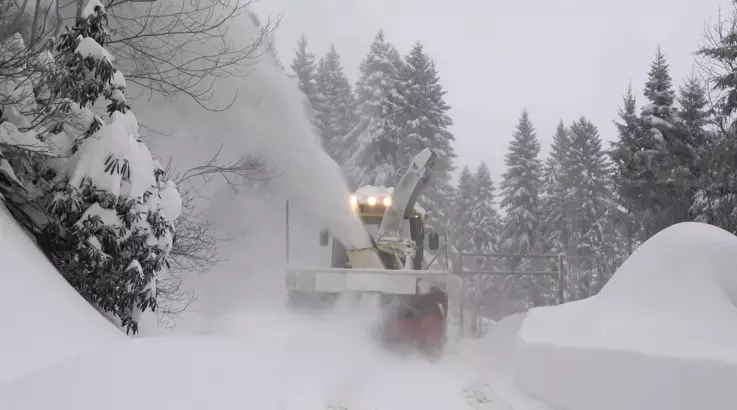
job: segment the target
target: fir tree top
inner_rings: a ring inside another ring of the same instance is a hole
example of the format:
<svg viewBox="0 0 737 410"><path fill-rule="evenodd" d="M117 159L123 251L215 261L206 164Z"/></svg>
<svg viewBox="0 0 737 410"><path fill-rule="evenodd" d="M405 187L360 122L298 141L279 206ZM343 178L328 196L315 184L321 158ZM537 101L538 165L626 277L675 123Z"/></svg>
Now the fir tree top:
<svg viewBox="0 0 737 410"><path fill-rule="evenodd" d="M505 163L507 170L503 176L504 180L502 187L505 192L505 198L502 202L503 207L514 206L515 198L522 196L530 198L536 197L538 192L541 165L538 158L540 150L540 144L536 136L534 127L529 118L528 110L524 110L521 115L505 158ZM525 189L524 193L519 191L520 188Z"/></svg>
<svg viewBox="0 0 737 410"><path fill-rule="evenodd" d="M315 59L315 55L307 50L307 45L308 45L306 36L302 35L299 40L295 52L295 56L290 67L296 75L298 80L300 89L309 97L315 94L315 78L316 72Z"/></svg>
<svg viewBox="0 0 737 410"><path fill-rule="evenodd" d="M669 73L669 66L666 61L665 57L660 46L658 46L657 52L648 74L648 79L645 85L644 92L645 97L654 105L652 115L667 120L671 118L672 114L672 107L674 102L675 94L672 87L672 79Z"/></svg>
<svg viewBox="0 0 737 410"><path fill-rule="evenodd" d="M539 226L537 214L541 179L540 171L541 165L538 157L540 150L540 145L537 138L527 110L523 110L505 157L505 163L507 167L501 186L503 193L501 205L507 212L503 237L505 250L515 253L523 253L535 250Z"/></svg>
<svg viewBox="0 0 737 410"><path fill-rule="evenodd" d="M679 89L678 103L680 107L678 114L679 119L683 122L686 128L689 132L694 133L706 126L708 121L709 114L707 108L708 103L706 95L706 91L702 84L693 73L690 78Z"/></svg>

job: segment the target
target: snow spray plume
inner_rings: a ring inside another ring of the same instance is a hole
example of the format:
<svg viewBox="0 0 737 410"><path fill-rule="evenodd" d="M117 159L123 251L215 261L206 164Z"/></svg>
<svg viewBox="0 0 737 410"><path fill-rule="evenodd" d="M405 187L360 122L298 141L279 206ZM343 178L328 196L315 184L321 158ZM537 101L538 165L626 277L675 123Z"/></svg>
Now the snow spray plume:
<svg viewBox="0 0 737 410"><path fill-rule="evenodd" d="M268 185L276 196L293 201L301 208L311 211L319 222L345 244L361 247L369 246L370 242L359 220L350 209L349 193L339 167L323 150L318 132L308 118L306 108L306 97L299 89L296 81L290 78L277 64L271 44L263 39L261 30L250 16L243 15L230 19L225 39L238 47L257 44L248 63L237 75L221 77L214 83L213 97L207 104L223 107L231 103L230 108L222 112L205 111L193 101L181 98L173 105L154 96L148 105L156 110L138 109L152 114L141 121L157 130L165 130L177 123L176 144L169 138L162 138L149 144L155 152L181 151L173 154L179 172L203 165L218 151L217 163L232 163L246 156L256 157L264 162L267 174L253 176L259 179L268 179ZM209 195L227 189L226 183L222 180L217 187L210 181L207 187L197 187L197 191ZM175 116L176 120L163 121L168 115Z"/></svg>

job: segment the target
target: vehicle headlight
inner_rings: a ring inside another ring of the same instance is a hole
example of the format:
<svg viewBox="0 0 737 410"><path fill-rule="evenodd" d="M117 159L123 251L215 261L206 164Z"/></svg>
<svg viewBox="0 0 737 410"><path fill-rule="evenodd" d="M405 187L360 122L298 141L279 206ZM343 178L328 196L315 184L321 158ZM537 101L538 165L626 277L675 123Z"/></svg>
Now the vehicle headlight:
<svg viewBox="0 0 737 410"><path fill-rule="evenodd" d="M358 205L358 199L356 195L352 195L350 198L350 203L352 207L354 207Z"/></svg>
<svg viewBox="0 0 737 410"><path fill-rule="evenodd" d="M368 203L371 207L372 206L376 205L377 200L375 196L374 198L373 196L368 198Z"/></svg>
<svg viewBox="0 0 737 410"><path fill-rule="evenodd" d="M391 205L392 201L391 197L385 197L383 200L383 202L384 206L389 207Z"/></svg>

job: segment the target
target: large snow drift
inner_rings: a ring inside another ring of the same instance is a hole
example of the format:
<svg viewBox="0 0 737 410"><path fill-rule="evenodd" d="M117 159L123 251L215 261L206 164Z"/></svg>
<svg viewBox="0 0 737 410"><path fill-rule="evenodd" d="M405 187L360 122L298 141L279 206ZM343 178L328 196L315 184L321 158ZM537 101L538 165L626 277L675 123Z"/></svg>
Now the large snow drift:
<svg viewBox="0 0 737 410"><path fill-rule="evenodd" d="M15 378L51 363L105 343L125 339L125 335L105 319L66 282L38 249L30 238L15 221L4 206L0 203L0 307L0 322L2 326L0 341L0 382Z"/></svg>
<svg viewBox="0 0 737 410"><path fill-rule="evenodd" d="M643 244L620 268L603 290L596 297L556 307L538 308L530 311L520 330L516 379L520 387L554 405L571 410L658 409L734 409L734 387L737 383L737 275L734 258L737 253L737 237L716 227L698 223L682 223L664 230Z"/></svg>

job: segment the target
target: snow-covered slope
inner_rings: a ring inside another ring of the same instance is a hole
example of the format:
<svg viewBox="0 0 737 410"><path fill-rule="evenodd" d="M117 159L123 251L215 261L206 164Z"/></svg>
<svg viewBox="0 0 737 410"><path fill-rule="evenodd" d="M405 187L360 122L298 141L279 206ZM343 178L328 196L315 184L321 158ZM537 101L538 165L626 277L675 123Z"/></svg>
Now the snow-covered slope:
<svg viewBox="0 0 737 410"><path fill-rule="evenodd" d="M105 319L74 290L59 274L25 232L17 224L4 205L0 203L0 309L0 382L19 377L54 362L74 355L78 353L113 341L125 339L125 335ZM9 409L13 407L0 406Z"/></svg>
<svg viewBox="0 0 737 410"><path fill-rule="evenodd" d="M530 310L521 328L516 367L516 381L523 389L553 404L570 410L659 409L734 409L734 387L737 383L737 275L734 258L737 253L737 237L716 227L697 223L682 223L664 230L645 243L624 263L611 280L597 296L565 305Z"/></svg>

